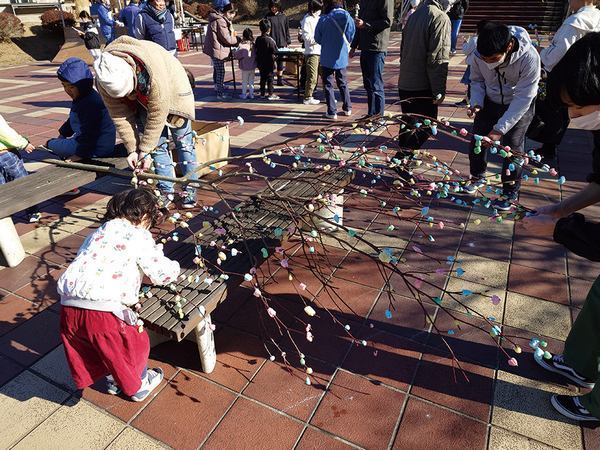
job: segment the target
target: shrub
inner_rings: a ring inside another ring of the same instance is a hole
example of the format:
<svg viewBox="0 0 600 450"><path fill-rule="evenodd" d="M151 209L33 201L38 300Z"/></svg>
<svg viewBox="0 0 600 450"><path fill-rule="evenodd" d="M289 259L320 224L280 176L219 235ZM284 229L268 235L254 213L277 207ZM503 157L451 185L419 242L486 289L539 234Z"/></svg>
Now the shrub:
<svg viewBox="0 0 600 450"><path fill-rule="evenodd" d="M61 12L57 9L53 9L44 12L41 16L42 27L48 30L53 31L63 31L63 24L61 18ZM70 27L74 26L76 22L74 17L72 13L67 12L63 11L62 15L66 27Z"/></svg>
<svg viewBox="0 0 600 450"><path fill-rule="evenodd" d="M259 5L257 0L237 0L235 3L239 11L240 15L254 17L258 13Z"/></svg>
<svg viewBox="0 0 600 450"><path fill-rule="evenodd" d="M12 38L21 37L24 32L24 27L19 18L12 14L3 11L0 15L0 42L4 42L8 41Z"/></svg>
<svg viewBox="0 0 600 450"><path fill-rule="evenodd" d="M197 7L196 11L196 15L204 19L208 19L209 14L212 10L213 9L210 5L202 3L196 3Z"/></svg>

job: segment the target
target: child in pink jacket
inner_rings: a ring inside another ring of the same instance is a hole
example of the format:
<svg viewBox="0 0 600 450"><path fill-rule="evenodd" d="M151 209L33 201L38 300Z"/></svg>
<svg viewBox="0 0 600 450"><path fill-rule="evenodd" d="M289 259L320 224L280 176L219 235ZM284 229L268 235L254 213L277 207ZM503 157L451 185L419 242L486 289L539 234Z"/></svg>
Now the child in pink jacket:
<svg viewBox="0 0 600 450"><path fill-rule="evenodd" d="M254 92L255 70L257 66L254 49L254 39L252 31L250 28L246 28L243 32L243 38L234 56L239 62L239 67L242 72L242 93L240 96L241 99L254 99Z"/></svg>

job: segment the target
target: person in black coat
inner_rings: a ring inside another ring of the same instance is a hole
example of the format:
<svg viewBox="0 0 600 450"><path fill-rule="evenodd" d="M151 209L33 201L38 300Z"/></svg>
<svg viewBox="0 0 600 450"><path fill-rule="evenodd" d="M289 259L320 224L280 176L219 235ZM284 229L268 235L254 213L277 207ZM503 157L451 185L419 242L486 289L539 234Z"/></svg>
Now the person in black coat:
<svg viewBox="0 0 600 450"><path fill-rule="evenodd" d="M287 47L291 44L291 40L289 28L289 22L288 18L284 13L282 9L280 0L269 0L269 12L265 17L270 23L271 30L270 35L275 42L278 48L283 48ZM283 62L280 57L277 60L277 75L278 77L277 84L281 86L282 85L283 67Z"/></svg>
<svg viewBox="0 0 600 450"><path fill-rule="evenodd" d="M459 33L463 18L469 6L469 0L456 0L452 7L448 13L452 25L451 38L451 55L456 54L457 42Z"/></svg>
<svg viewBox="0 0 600 450"><path fill-rule="evenodd" d="M600 261L600 223L587 221L585 217L577 211L600 202L600 33L594 32L587 35L574 44L549 74L547 88L549 98L568 108L572 121L579 128L594 130L593 171L588 177L589 184L580 191L558 203L539 208L537 214L524 218L523 227L534 236L552 236L555 241L581 257L594 261ZM536 362L546 370L560 374L575 384L592 390L584 395L578 396L553 395L550 402L558 412L571 420L584 421L596 425L600 423L600 374L598 364L600 352L600 276L592 286L565 342L563 354L555 354L550 358L537 357ZM540 280L530 280L534 283Z"/></svg>

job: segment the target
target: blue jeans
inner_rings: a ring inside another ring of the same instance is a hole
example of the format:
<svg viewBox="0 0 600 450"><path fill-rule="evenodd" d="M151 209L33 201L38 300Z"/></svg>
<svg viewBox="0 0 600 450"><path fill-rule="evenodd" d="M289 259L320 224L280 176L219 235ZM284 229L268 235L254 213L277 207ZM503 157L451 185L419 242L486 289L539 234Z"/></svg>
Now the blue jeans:
<svg viewBox="0 0 600 450"><path fill-rule="evenodd" d="M460 29L462 23L462 19L451 20L451 51L454 52L456 51L458 37Z"/></svg>
<svg viewBox="0 0 600 450"><path fill-rule="evenodd" d="M158 143L152 155L155 167L155 173L162 176L175 177L175 172L172 158L168 147L169 135L169 131L174 142L177 153L179 164L181 165L183 174L192 180L197 180L199 176L195 173L196 165L196 160L195 147L193 141L192 125L192 120L186 120L184 125L179 128L170 128L166 126L163 129ZM159 190L166 193L174 193L174 183L166 181L160 181L156 184ZM138 119L138 131L143 132L147 117L147 113L144 109L139 115ZM195 198L195 189L191 187L186 187L189 196Z"/></svg>
<svg viewBox="0 0 600 450"><path fill-rule="evenodd" d="M335 94L333 88L333 84L334 76L338 89L339 89L344 111L350 111L352 108L350 96L347 84L347 72L346 68L340 69L333 69L322 67L322 76L324 85L325 97L327 105L327 115L333 115L337 113L337 107L335 101Z"/></svg>
<svg viewBox="0 0 600 450"><path fill-rule="evenodd" d="M28 175L28 173L24 166L23 160L18 153L9 151L0 151L0 185L4 184L17 179L22 178ZM37 205L27 208L27 213L32 214L38 211Z"/></svg>
<svg viewBox="0 0 600 450"><path fill-rule="evenodd" d="M360 58L360 62L363 79L363 84L367 94L368 114L370 116L384 114L385 100L383 74L386 52L368 51L361 51Z"/></svg>

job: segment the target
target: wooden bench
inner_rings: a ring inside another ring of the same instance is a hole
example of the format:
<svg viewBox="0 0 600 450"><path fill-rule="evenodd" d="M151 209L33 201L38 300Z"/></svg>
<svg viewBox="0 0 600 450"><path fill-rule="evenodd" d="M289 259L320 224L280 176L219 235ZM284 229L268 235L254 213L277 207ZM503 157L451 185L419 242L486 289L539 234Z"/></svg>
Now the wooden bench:
<svg viewBox="0 0 600 450"><path fill-rule="evenodd" d="M13 223L11 215L19 212L94 181L100 175L96 172L56 166L46 166L25 177L0 185L0 265L6 265L12 267L16 266L24 259L25 253ZM89 161L93 164L125 169L127 165L126 158L97 158Z"/></svg>
<svg viewBox="0 0 600 450"><path fill-rule="evenodd" d="M277 199L268 188L250 200L235 207L234 211L223 214L210 225L201 228L202 237L197 243L201 245L203 258L208 262L207 268L200 268L192 262L196 255L196 245L192 237L186 240L169 256L181 262L183 279L175 288L152 288L148 291L151 297L144 299L139 314L147 329L163 336L163 341L169 339L181 341L192 332L197 343L203 371L210 374L217 362L210 314L227 296L227 291L240 285L244 280L242 275L231 275L248 273L252 267L258 268L275 247L281 244L281 236L277 237L276 229L284 230L291 226L296 226L295 219L310 215L302 203L297 205ZM309 199L321 195L337 193L352 180L352 174L344 171L335 171L328 173L301 170L296 172L289 172L271 183L280 196L298 199ZM233 243L227 245L228 249L236 248L240 253L234 257L229 256L219 267L215 264L220 245L227 239L234 239ZM219 279L219 273L229 273L229 280ZM181 297L186 302L177 307L175 301ZM210 241L217 242L216 246L210 247ZM262 253L267 248L268 255ZM209 277L213 282L207 283ZM159 343L153 338L154 344Z"/></svg>

